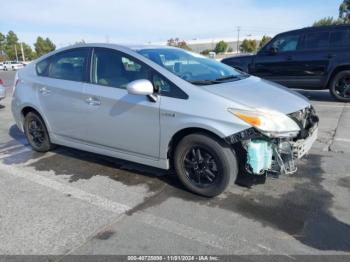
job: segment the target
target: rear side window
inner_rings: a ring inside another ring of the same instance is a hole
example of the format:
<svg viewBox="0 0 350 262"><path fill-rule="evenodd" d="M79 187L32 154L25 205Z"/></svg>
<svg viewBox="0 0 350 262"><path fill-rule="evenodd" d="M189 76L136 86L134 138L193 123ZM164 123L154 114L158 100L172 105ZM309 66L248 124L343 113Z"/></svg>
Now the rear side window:
<svg viewBox="0 0 350 262"><path fill-rule="evenodd" d="M84 81L85 79L87 62L89 55L89 48L79 48L76 49L65 51L57 54L52 57L48 74L49 77L66 80L77 81Z"/></svg>
<svg viewBox="0 0 350 262"><path fill-rule="evenodd" d="M330 32L324 32L313 32L306 34L306 41L305 45L306 49L318 49L327 48L329 47L330 37Z"/></svg>
<svg viewBox="0 0 350 262"><path fill-rule="evenodd" d="M330 33L330 46L333 47L342 47L349 46L350 44L349 32L344 30L345 31L335 31Z"/></svg>

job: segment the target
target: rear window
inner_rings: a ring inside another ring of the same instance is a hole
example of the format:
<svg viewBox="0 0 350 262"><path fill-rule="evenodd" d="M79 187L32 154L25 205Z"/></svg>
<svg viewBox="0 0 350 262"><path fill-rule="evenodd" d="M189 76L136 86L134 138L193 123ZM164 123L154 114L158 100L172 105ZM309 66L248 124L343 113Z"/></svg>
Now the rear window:
<svg viewBox="0 0 350 262"><path fill-rule="evenodd" d="M306 49L320 49L329 47L330 37L330 32L325 32L316 32L308 33L306 36Z"/></svg>

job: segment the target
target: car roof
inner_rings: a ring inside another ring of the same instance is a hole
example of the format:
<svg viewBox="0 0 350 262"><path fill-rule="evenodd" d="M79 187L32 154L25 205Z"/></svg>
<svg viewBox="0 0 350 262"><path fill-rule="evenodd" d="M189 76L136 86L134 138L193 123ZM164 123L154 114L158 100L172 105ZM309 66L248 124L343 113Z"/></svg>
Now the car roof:
<svg viewBox="0 0 350 262"><path fill-rule="evenodd" d="M143 50L148 49L176 49L176 47L169 46L165 45L157 45L145 44L141 45L129 44L124 44L102 43L78 43L80 44L76 44L72 45L59 49L60 50L70 49L80 47L95 47L114 48L126 48L135 51Z"/></svg>
<svg viewBox="0 0 350 262"><path fill-rule="evenodd" d="M350 29L350 25L346 24L341 24L343 25L335 25L317 26L307 27L299 29L283 32L282 32L277 35L282 35L286 34L297 33L308 31L318 31L333 30L346 29Z"/></svg>

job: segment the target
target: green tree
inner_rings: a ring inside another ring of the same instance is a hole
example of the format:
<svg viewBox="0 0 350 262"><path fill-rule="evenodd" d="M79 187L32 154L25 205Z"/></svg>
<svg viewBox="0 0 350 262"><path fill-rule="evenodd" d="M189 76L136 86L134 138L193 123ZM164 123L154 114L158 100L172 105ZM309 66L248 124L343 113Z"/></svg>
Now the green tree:
<svg viewBox="0 0 350 262"><path fill-rule="evenodd" d="M324 18L323 18L319 20L314 22L313 26L320 26L335 25L343 23L341 19L335 19L332 17L326 17Z"/></svg>
<svg viewBox="0 0 350 262"><path fill-rule="evenodd" d="M55 50L56 48L56 47L53 43L49 38L43 39L43 38L39 36L34 44L35 50L37 57L39 57L47 53Z"/></svg>
<svg viewBox="0 0 350 262"><path fill-rule="evenodd" d="M216 45L214 49L214 52L217 54L226 52L227 48L228 50L228 45L225 41L221 40L223 41L219 41Z"/></svg>
<svg viewBox="0 0 350 262"><path fill-rule="evenodd" d="M24 43L22 43L23 47L23 51L25 56L25 60L28 61L32 60L36 58L36 54L28 44ZM22 54L20 51L20 59L23 60Z"/></svg>
<svg viewBox="0 0 350 262"><path fill-rule="evenodd" d="M269 36L264 35L261 40L259 44L259 49L260 49L266 45L272 38Z"/></svg>
<svg viewBox="0 0 350 262"><path fill-rule="evenodd" d="M191 51L191 49L188 45L184 40L180 40L179 38L172 38L168 40L167 41L167 45L170 46L176 47Z"/></svg>
<svg viewBox="0 0 350 262"><path fill-rule="evenodd" d="M251 53L256 51L257 49L257 42L256 40L244 39L241 45L240 46L240 51L244 53Z"/></svg>
<svg viewBox="0 0 350 262"><path fill-rule="evenodd" d="M210 49L206 49L202 51L199 53L206 56L209 55L210 51L211 52L213 51Z"/></svg>
<svg viewBox="0 0 350 262"><path fill-rule="evenodd" d="M350 0L343 0L343 3L340 5L339 10L339 20L340 18L343 23L350 23Z"/></svg>
<svg viewBox="0 0 350 262"><path fill-rule="evenodd" d="M337 19L332 17L326 17L314 22L313 26L321 26L330 25L345 24L349 24L350 22L350 0L343 0L339 7L339 15Z"/></svg>
<svg viewBox="0 0 350 262"><path fill-rule="evenodd" d="M5 47L6 42L6 38L5 35L3 35L0 31L0 51L2 51Z"/></svg>
<svg viewBox="0 0 350 262"><path fill-rule="evenodd" d="M5 34L4 36L1 32L0 34L0 61L4 61L6 59L5 54L4 48L5 50L6 39Z"/></svg>
<svg viewBox="0 0 350 262"><path fill-rule="evenodd" d="M18 38L16 34L12 31L9 31L7 35L6 34L6 39L5 48L4 48L7 58L8 59L13 60L17 59L16 54L16 49L17 51L17 55L19 54L20 48L19 50Z"/></svg>

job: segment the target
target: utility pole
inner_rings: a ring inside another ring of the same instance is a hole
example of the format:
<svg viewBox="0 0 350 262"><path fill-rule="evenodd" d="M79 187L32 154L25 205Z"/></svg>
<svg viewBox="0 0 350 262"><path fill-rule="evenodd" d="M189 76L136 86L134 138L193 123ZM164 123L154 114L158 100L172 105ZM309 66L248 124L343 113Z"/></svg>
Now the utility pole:
<svg viewBox="0 0 350 262"><path fill-rule="evenodd" d="M240 37L240 31L241 29L239 25L237 28L237 55L239 53L239 49Z"/></svg>
<svg viewBox="0 0 350 262"><path fill-rule="evenodd" d="M18 61L18 55L16 45L15 43L15 47L14 45L15 49L16 61Z"/></svg>
<svg viewBox="0 0 350 262"><path fill-rule="evenodd" d="M22 57L22 61L25 62L25 58L23 46L23 42L21 42L21 49Z"/></svg>

